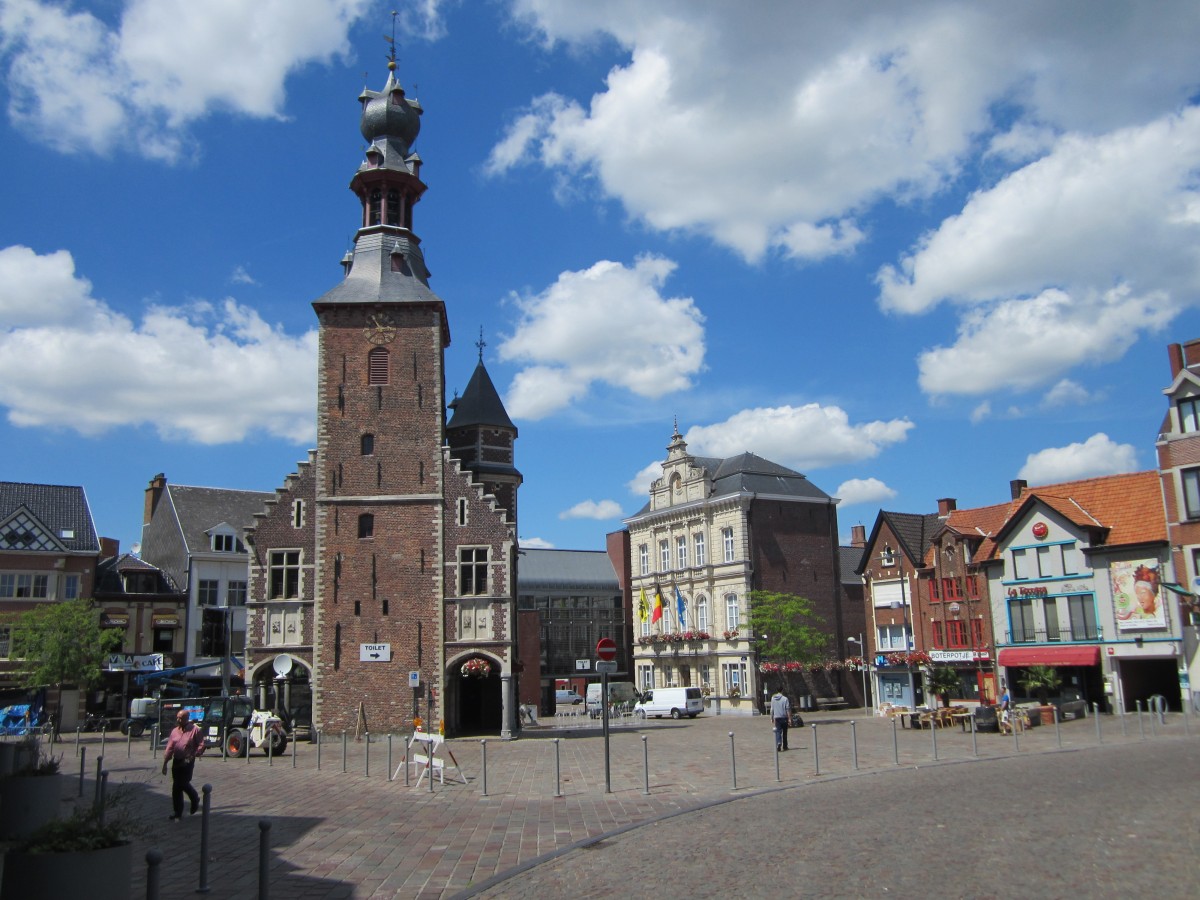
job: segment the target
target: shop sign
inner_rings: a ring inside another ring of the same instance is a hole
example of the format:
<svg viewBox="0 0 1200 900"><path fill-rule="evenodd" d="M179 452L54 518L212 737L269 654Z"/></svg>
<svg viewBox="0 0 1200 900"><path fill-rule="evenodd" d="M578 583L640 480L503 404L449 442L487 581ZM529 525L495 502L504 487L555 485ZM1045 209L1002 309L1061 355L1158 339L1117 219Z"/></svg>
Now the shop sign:
<svg viewBox="0 0 1200 900"><path fill-rule="evenodd" d="M104 628L113 627L124 628L128 626L130 616L126 613L113 613L103 612L100 624Z"/></svg>
<svg viewBox="0 0 1200 900"><path fill-rule="evenodd" d="M1031 587L1009 588L1007 592L1008 597L1013 598L1026 598L1037 597L1044 598L1048 596L1048 589L1044 586L1033 586Z"/></svg>
<svg viewBox="0 0 1200 900"><path fill-rule="evenodd" d="M105 671L123 672L127 671L132 672L162 671L164 659L161 653L137 655L133 654L113 653L107 655L104 667Z"/></svg>
<svg viewBox="0 0 1200 900"><path fill-rule="evenodd" d="M179 627L180 623L178 614L168 614L164 615L158 614L152 615L152 627L159 628L169 628Z"/></svg>
<svg viewBox="0 0 1200 900"><path fill-rule="evenodd" d="M928 652L932 662L936 663L985 661L990 659L990 654L986 651L958 650L933 650Z"/></svg>

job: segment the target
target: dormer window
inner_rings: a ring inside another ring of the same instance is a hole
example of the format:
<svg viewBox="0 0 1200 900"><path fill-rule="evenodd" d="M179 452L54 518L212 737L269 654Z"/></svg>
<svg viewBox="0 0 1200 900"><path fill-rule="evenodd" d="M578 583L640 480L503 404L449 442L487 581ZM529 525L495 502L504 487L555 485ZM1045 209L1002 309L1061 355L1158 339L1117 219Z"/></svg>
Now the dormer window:
<svg viewBox="0 0 1200 900"><path fill-rule="evenodd" d="M235 537L231 534L224 534L219 533L211 535L211 547L214 552L234 552L235 548Z"/></svg>

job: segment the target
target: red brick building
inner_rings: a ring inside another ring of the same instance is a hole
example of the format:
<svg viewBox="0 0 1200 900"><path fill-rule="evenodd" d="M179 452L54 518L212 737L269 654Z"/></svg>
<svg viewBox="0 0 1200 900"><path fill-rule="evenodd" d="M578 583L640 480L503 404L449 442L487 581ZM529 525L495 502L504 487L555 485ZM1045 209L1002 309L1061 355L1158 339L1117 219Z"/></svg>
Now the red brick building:
<svg viewBox="0 0 1200 900"><path fill-rule="evenodd" d="M343 261L345 279L312 303L319 322L318 449L287 482L248 539L254 547L250 677L258 684L311 681L313 725L323 730L399 730L419 715L444 724L448 733L511 733L517 723L514 672L517 627L515 602L516 496L522 478L513 461L516 432L483 365L482 356L463 396L447 404L443 353L451 338L445 304L430 288L420 240L413 230L413 210L425 190L413 145L420 128L421 108L396 81L394 61L384 90L362 92L361 132L370 145L350 184L363 209L353 251Z"/></svg>

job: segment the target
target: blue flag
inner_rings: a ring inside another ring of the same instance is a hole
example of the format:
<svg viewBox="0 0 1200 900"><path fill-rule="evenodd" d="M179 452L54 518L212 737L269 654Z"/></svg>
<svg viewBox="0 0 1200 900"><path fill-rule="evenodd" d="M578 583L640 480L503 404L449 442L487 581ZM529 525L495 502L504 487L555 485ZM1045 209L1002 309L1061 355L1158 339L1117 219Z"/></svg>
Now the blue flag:
<svg viewBox="0 0 1200 900"><path fill-rule="evenodd" d="M677 585L675 586L676 604L679 625L680 631L685 630L686 626L686 606L685 601Z"/></svg>

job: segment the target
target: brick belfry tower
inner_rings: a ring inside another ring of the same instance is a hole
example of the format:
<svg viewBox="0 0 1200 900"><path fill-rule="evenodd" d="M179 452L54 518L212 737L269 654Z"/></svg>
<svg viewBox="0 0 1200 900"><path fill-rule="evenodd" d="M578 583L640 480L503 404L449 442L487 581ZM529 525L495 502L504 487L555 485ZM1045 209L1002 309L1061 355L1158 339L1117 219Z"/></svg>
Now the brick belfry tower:
<svg viewBox="0 0 1200 900"><path fill-rule="evenodd" d="M413 224L413 212L426 187L419 177L421 161L412 148L420 129L422 110L397 81L393 53L384 89L361 93L361 131L369 146L349 186L361 202L362 214L353 249L344 259L345 280L312 303L319 320L318 425L315 484L316 535L313 715L319 729L354 730L364 716L370 731L404 729L417 715L451 734L477 733L510 736L516 725L514 668L516 629L516 492L521 480L512 456L516 432L483 366L482 357L465 394L456 400L453 450L446 425L444 350L451 340L445 304L428 286L429 275Z"/></svg>

